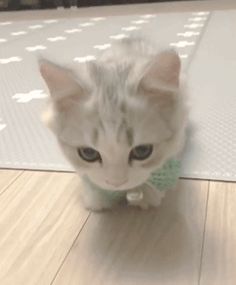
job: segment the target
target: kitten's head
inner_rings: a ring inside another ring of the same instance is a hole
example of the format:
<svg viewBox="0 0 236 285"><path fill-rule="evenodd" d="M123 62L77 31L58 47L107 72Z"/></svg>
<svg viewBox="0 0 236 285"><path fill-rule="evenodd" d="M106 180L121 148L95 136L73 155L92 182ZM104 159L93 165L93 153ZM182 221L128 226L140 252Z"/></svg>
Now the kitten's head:
<svg viewBox="0 0 236 285"><path fill-rule="evenodd" d="M124 190L133 188L144 182L153 170L159 167L179 150L183 141L184 117L184 109L182 96L179 85L180 61L176 53L172 51L164 51L141 63L115 62L96 62L84 64L80 70L71 71L47 61L42 61L40 65L41 74L46 82L51 95L49 107L44 117L49 127L53 130L64 153L79 174L85 174L97 185L105 189L116 190Z"/></svg>

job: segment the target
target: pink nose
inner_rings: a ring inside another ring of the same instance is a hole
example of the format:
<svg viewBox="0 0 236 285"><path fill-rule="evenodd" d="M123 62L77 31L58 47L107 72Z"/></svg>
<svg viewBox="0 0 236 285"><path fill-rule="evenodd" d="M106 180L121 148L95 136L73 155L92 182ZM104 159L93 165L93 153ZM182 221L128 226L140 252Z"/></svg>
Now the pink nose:
<svg viewBox="0 0 236 285"><path fill-rule="evenodd" d="M112 186L117 187L118 187L126 183L128 180L127 179L121 182L119 182L117 181L118 182L106 180L106 183Z"/></svg>

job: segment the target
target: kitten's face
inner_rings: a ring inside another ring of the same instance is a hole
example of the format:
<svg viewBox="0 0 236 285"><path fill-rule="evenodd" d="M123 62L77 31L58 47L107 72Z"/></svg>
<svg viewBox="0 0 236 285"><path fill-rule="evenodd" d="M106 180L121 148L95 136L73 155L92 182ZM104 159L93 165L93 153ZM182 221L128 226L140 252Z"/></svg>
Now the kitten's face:
<svg viewBox="0 0 236 285"><path fill-rule="evenodd" d="M69 71L47 62L41 66L41 72L49 87L52 97L52 104L49 111L48 123L53 130L64 153L79 174L86 174L93 183L105 189L112 190L125 190L133 188L145 182L153 170L157 168L167 159L175 153L181 142L182 118L179 111L178 90L155 90L154 86L149 81L152 75L153 70L149 69L146 74L137 80L132 77L132 70L126 71L114 68L96 68L88 71L92 85L83 88ZM179 79L174 78L175 85Z"/></svg>
<svg viewBox="0 0 236 285"><path fill-rule="evenodd" d="M129 189L141 184L147 179L153 169L159 166L165 156L165 149L172 134L168 126L159 115L158 110L147 105L147 101L139 106L126 106L125 110L116 110L111 108L106 114L102 107L98 102L94 102L94 107L89 106L85 103L82 111L79 106L70 110L63 120L64 125L58 136L59 142L66 155L70 160L79 173L86 173L93 182L103 188L107 189L116 190Z"/></svg>

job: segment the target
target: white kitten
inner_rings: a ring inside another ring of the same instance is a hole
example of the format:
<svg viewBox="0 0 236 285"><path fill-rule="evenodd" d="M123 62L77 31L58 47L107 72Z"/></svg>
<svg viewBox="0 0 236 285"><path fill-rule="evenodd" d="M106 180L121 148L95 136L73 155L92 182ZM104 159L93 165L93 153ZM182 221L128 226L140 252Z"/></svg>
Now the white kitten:
<svg viewBox="0 0 236 285"><path fill-rule="evenodd" d="M44 119L55 134L65 155L75 168L79 175L86 175L90 181L101 188L113 191L122 191L134 188L145 182L152 171L162 166L164 162L178 154L182 149L184 142L186 114L183 93L180 81L180 60L177 54L172 50L159 51L150 43L146 40L138 38L129 38L121 41L108 50L96 61L84 63L70 69L65 68L44 60L40 62L40 71L49 89L51 96L50 103ZM86 207L97 210L111 207L113 200L108 198L105 192L97 191L87 184L83 192L83 196ZM149 194L145 192L144 201L145 205L158 205L160 198L157 194Z"/></svg>

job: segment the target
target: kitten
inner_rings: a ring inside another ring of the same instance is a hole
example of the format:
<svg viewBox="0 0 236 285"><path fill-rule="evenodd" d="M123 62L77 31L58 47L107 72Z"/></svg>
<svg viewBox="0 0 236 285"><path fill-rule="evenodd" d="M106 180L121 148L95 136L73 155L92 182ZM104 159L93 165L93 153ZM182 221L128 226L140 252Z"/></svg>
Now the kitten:
<svg viewBox="0 0 236 285"><path fill-rule="evenodd" d="M44 115L44 121L54 133L62 150L80 176L86 175L93 184L111 191L123 191L137 187L146 181L152 171L160 167L169 159L176 156L182 149L185 139L185 125L186 117L185 102L180 80L180 73L181 65L179 57L174 50L164 50L160 51L151 43L145 39L139 38L129 38L113 45L111 49L104 52L96 61L84 63L70 69L58 65L45 60L40 61L40 70L50 92L50 100L47 111ZM86 184L83 190L83 199L86 207L95 210L110 208L114 202L106 196L105 192L97 191ZM158 205L160 201L158 194L150 193L144 196L146 205Z"/></svg>

